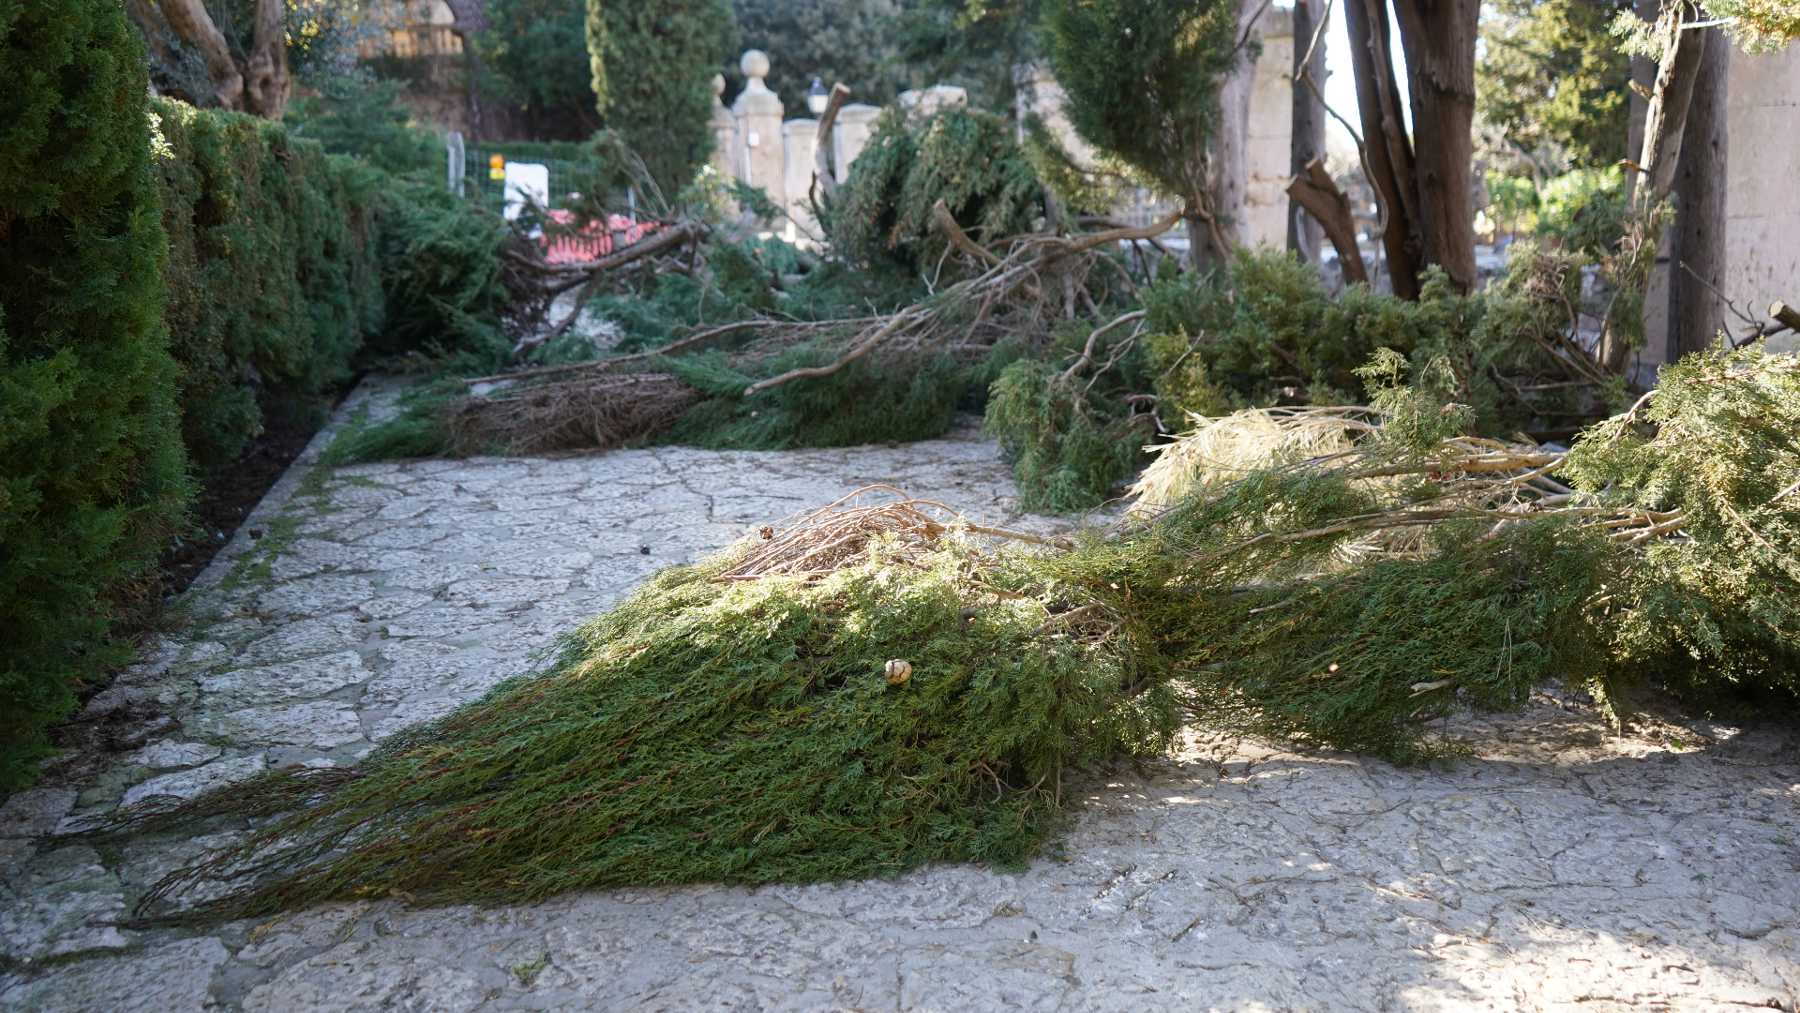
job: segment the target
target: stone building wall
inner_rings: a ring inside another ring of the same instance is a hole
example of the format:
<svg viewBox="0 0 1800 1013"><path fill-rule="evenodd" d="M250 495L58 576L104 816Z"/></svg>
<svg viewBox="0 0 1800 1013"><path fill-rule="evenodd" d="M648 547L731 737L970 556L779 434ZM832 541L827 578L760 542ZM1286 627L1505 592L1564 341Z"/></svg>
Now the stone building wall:
<svg viewBox="0 0 1800 1013"><path fill-rule="evenodd" d="M1800 43L1777 53L1752 55L1734 51L1728 78L1727 228L1726 237L1726 295L1747 310L1760 316L1774 300L1800 305ZM1783 347L1794 348L1797 337L1791 332L1782 339Z"/></svg>

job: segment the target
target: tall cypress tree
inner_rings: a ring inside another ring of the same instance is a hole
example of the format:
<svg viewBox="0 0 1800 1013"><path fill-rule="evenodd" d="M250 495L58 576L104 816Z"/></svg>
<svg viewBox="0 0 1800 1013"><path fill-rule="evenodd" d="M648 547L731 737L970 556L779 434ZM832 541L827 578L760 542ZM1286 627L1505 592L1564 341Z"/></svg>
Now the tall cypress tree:
<svg viewBox="0 0 1800 1013"><path fill-rule="evenodd" d="M1219 121L1220 84L1244 53L1236 47L1239 5L1233 0L1047 0L1045 7L1048 48L1056 79L1066 89L1070 122L1083 139L1117 157L1183 203L1192 249L1201 250L1206 220L1213 215L1207 145Z"/></svg>
<svg viewBox="0 0 1800 1013"><path fill-rule="evenodd" d="M26 782L45 743L42 729L72 706L72 688L112 660L103 646L119 599L140 592L165 538L181 517L187 490L175 407L176 367L167 351L161 271L167 248L151 171L146 66L140 43L116 0L33 0L0 5L0 159L0 433L0 725L0 791Z"/></svg>
<svg viewBox="0 0 1800 1013"><path fill-rule="evenodd" d="M670 198L689 181L708 155L713 141L709 126L713 97L711 81L736 37L731 11L725 0L588 0L587 36L597 103L606 128L617 131L642 160L657 183Z"/></svg>

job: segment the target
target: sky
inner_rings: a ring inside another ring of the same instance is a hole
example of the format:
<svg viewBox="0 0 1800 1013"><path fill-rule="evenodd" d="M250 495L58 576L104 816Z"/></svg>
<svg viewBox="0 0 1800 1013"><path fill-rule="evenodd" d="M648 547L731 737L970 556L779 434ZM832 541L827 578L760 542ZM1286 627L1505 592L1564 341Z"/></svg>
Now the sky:
<svg viewBox="0 0 1800 1013"><path fill-rule="evenodd" d="M1343 18L1341 0L1333 0L1330 4L1330 21L1325 42L1327 49L1327 80L1323 89L1328 106L1360 129L1360 121L1351 69L1351 49ZM1348 134L1340 123L1332 119L1328 121L1328 147L1333 150L1355 151ZM1397 81L1406 81L1404 59L1397 35L1392 39ZM1296 46L1305 47L1311 39L1296 39ZM1404 106L1408 102L1403 83L1400 97Z"/></svg>

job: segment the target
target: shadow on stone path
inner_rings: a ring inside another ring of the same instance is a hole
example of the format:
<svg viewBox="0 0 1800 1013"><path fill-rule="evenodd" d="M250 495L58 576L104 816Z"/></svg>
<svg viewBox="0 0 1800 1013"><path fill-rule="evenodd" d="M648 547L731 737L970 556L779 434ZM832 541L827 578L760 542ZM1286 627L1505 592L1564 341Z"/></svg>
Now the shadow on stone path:
<svg viewBox="0 0 1800 1013"><path fill-rule="evenodd" d="M759 454L661 448L549 460L422 461L317 469L315 443L185 599L190 621L91 703L82 724L120 752L75 758L0 809L0 1007L43 1010L982 1009L1788 1007L1800 996L1800 749L1787 731L1698 726L1611 738L1591 713L1544 698L1525 713L1458 722L1479 755L1447 769L1411 770L1335 755L1295 755L1246 746L1213 758L1199 744L1142 770L1082 778L1089 801L1062 848L1019 875L952 866L882 881L757 889L706 887L590 892L531 906L415 910L395 901L338 905L206 933L122 931L111 924L149 883L210 842L143 839L100 849L44 841L63 820L156 793L189 794L276 764L346 762L398 727L438 715L531 665L531 655L661 566L693 559L760 526L871 481L888 481L991 521L1020 524L1011 483L992 445L967 434L915 445ZM337 422L382 393L375 385L353 395Z"/></svg>

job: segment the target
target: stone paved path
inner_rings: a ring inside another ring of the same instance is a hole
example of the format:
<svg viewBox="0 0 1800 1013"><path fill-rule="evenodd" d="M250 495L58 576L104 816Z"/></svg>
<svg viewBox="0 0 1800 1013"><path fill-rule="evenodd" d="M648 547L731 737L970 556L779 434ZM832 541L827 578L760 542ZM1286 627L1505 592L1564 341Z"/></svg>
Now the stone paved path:
<svg viewBox="0 0 1800 1013"><path fill-rule="evenodd" d="M767 522L874 480L892 481L991 521L1015 522L1011 484L991 445L967 435L910 446L761 454L655 449L584 458L376 464L326 471L302 459L187 598L188 625L148 646L143 661L88 707L83 727L118 751L71 763L0 809L0 1007L36 1010L1001 1009L1468 1008L1793 1008L1800 991L1800 751L1791 732L1688 724L1613 738L1584 709L1545 698L1526 713L1458 723L1480 754L1445 770L1402 770L1353 758L1243 748L1214 758L1196 747L1144 770L1085 776L1088 802L1064 847L1019 875L950 866L887 881L749 890L713 887L595 892L528 907L416 910L394 901L333 906L203 933L123 931L111 923L147 884L209 841L141 840L100 849L45 840L63 820L158 792L185 794L279 763L342 763L401 725L437 715L530 665L530 654L661 566L695 557Z"/></svg>

